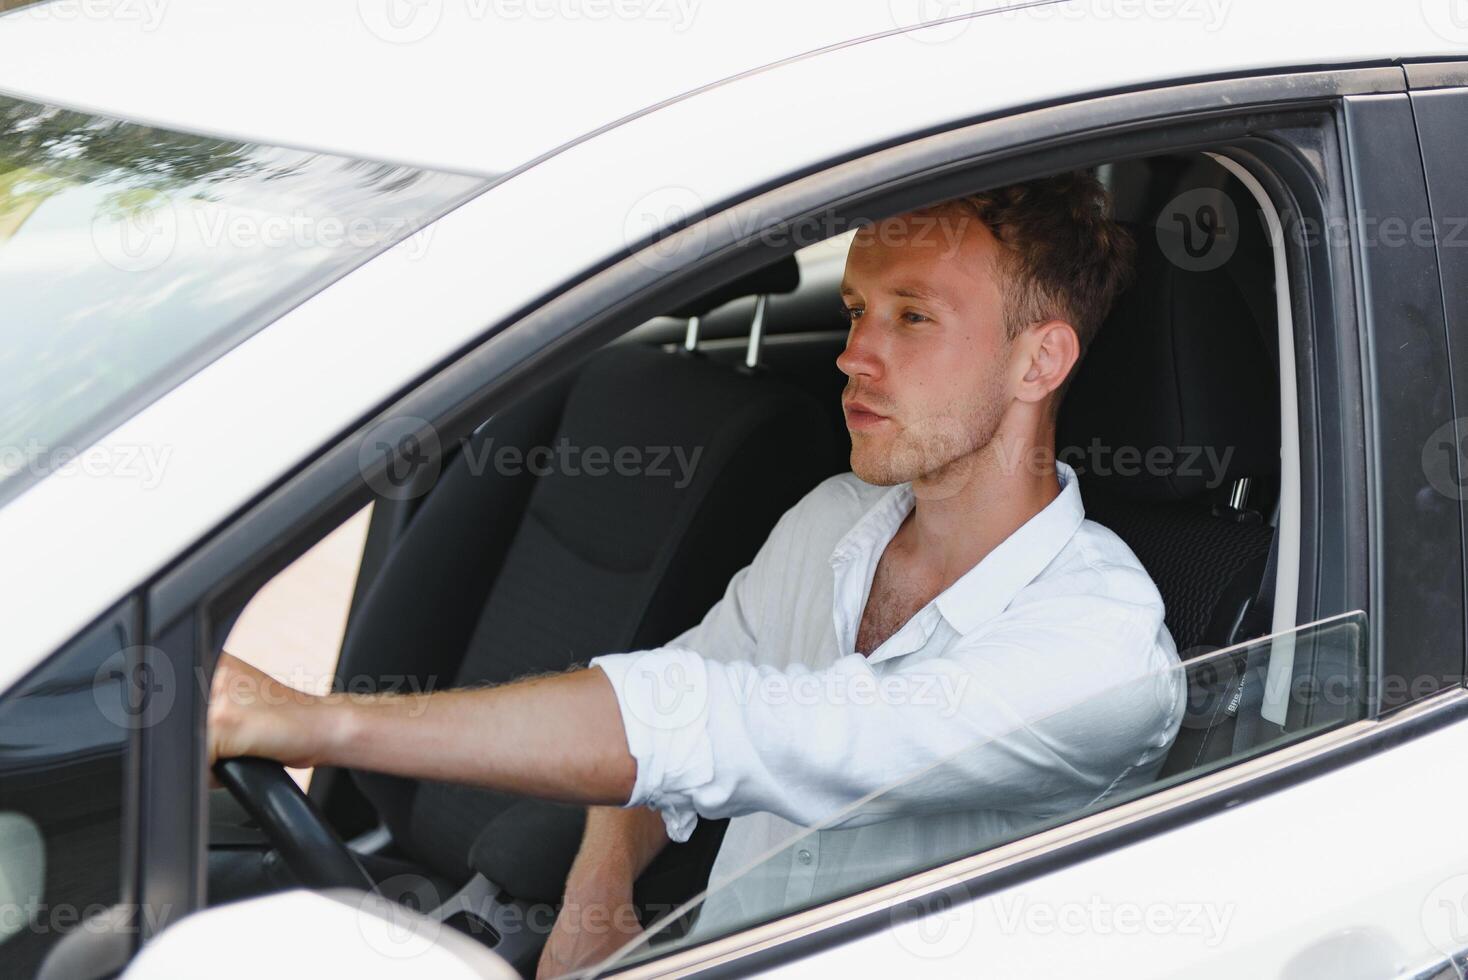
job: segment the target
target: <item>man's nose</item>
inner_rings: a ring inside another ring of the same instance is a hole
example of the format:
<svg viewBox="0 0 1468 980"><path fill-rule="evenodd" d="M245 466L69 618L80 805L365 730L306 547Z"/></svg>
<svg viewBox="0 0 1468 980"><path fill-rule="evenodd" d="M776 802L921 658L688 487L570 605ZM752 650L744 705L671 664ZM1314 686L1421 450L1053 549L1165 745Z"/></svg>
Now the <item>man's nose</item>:
<svg viewBox="0 0 1468 980"><path fill-rule="evenodd" d="M849 377L865 376L874 379L881 377L883 368L882 359L877 337L871 325L857 322L851 326L845 349L836 359L837 368Z"/></svg>

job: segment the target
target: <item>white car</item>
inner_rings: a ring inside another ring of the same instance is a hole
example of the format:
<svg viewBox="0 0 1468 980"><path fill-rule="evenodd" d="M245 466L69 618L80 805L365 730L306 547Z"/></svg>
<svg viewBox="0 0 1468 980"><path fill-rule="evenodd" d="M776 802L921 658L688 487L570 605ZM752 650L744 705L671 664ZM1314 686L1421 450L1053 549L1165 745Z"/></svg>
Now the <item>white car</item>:
<svg viewBox="0 0 1468 980"><path fill-rule="evenodd" d="M0 974L19 977L512 976L533 971L581 828L579 811L361 773L316 773L306 798L281 768L252 759L224 765L211 793L202 748L207 679L232 624L261 586L370 502L372 518L334 678L339 686L410 689L500 680L670 638L699 619L793 501L847 464L835 358L846 338L837 292L847 234L864 221L1027 177L1095 167L1139 246L1138 276L1088 354L1061 415L1060 454L1080 472L1088 514L1125 538L1157 582L1189 677L1188 715L1158 782L1075 813L1038 813L1024 836L936 849L922 866L901 866L815 827L767 856L793 883L781 907L751 910L739 929L698 926L718 822L663 855L638 884L646 935L595 970L624 976L733 975L1463 977L1468 955L1464 516L1468 325L1468 19L1458 1L1222 0L788 4L702 0L255 0L0 0L0 613ZM820 872L844 863L861 885L822 889Z"/></svg>

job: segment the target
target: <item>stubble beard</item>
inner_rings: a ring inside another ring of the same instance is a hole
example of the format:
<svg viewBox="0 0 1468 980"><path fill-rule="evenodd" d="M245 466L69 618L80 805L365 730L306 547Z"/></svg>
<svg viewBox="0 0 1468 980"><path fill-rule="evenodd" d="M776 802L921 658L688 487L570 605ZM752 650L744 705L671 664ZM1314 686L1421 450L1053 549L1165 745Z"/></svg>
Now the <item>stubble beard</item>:
<svg viewBox="0 0 1468 980"><path fill-rule="evenodd" d="M890 439L889 447L884 450L872 445L862 446L862 440L871 440L871 436L858 433L853 436L852 471L866 483L883 487L913 481L915 493L928 498L944 498L952 495L968 483L985 450L993 440L1002 422L1005 407L997 377L985 391L966 405L955 407L954 411L928 417L900 429Z"/></svg>

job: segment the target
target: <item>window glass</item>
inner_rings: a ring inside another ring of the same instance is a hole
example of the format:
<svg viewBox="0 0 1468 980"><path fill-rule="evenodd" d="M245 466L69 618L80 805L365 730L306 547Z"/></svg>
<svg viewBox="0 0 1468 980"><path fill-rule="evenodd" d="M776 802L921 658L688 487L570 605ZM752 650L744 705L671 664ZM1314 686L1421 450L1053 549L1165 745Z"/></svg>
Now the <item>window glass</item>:
<svg viewBox="0 0 1468 980"><path fill-rule="evenodd" d="M123 901L125 762L132 731L138 728L148 668L138 658L138 648L129 649L121 623L115 618L91 631L0 700L0 962L5 976L31 976L56 942L88 918Z"/></svg>
<svg viewBox="0 0 1468 980"><path fill-rule="evenodd" d="M484 186L483 179L171 131L0 96L0 294L6 298L0 320L0 370L8 380L0 394L0 493L57 469L138 408L341 272L414 233L453 202Z"/></svg>
<svg viewBox="0 0 1468 980"><path fill-rule="evenodd" d="M983 851L1274 750L1369 715L1364 613L1354 612L1193 658L1182 665L1188 694L1181 722L1162 767L1152 778L1100 797L1076 812L1028 817L1018 832L991 833L982 804L982 787L947 790L953 807L932 809L933 786L953 786L952 773L973 771L976 755L1028 751L1037 731L1094 731L1115 705L1128 703L1128 690L1155 690L1154 676L1138 678L973 746L951 759L893 783L887 790L860 802L822 824L777 843L764 858L717 882L677 914L667 916L611 965L621 965L708 940ZM922 860L911 863L912 848L890 846L898 839L921 841ZM1283 725L1268 721L1266 705L1285 707ZM906 799L924 799L923 813L910 812Z"/></svg>
<svg viewBox="0 0 1468 980"><path fill-rule="evenodd" d="M372 512L370 503L285 568L255 594L234 624L225 643L225 649L294 688L320 694L331 690ZM289 770L303 787L309 785L311 770Z"/></svg>

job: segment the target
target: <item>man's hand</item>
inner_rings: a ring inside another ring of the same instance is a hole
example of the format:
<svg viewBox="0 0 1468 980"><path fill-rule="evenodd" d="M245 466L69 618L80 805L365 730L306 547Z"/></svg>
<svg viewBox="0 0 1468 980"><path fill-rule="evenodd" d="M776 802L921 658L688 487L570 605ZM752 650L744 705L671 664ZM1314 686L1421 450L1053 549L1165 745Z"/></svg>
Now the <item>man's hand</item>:
<svg viewBox="0 0 1468 980"><path fill-rule="evenodd" d="M227 653L222 653L216 666L211 686L208 716L208 760L211 768L218 759L242 756L259 756L277 760L290 767L307 768L317 764L328 736L333 713L321 710L325 699L292 689L252 666Z"/></svg>

